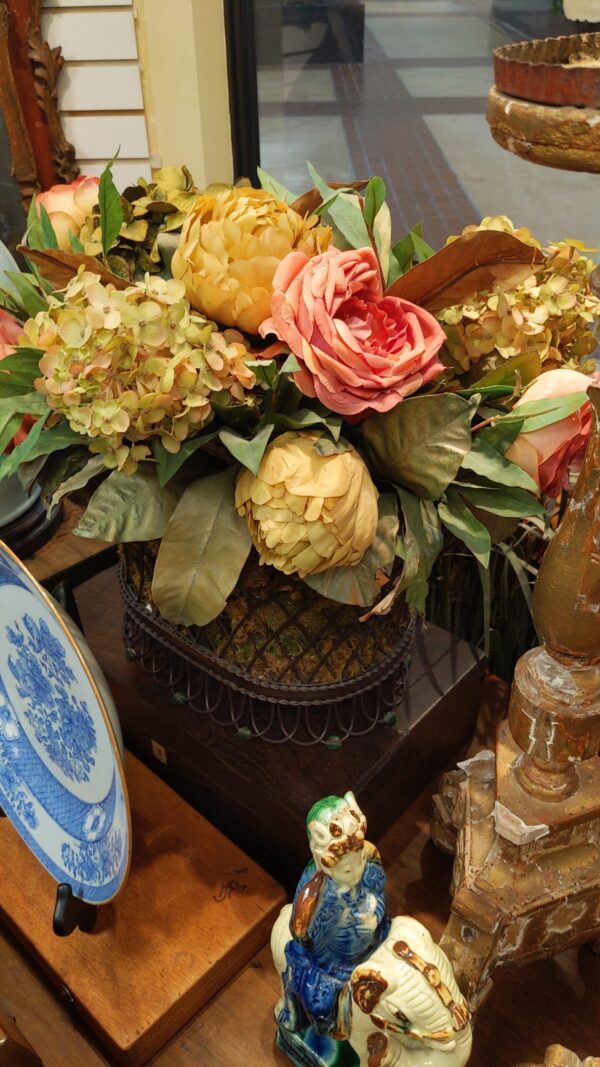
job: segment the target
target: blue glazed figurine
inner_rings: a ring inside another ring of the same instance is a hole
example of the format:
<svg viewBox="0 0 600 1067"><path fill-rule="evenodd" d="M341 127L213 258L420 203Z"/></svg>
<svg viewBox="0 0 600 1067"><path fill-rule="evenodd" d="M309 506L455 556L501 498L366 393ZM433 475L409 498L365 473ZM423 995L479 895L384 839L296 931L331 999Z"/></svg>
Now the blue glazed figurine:
<svg viewBox="0 0 600 1067"><path fill-rule="evenodd" d="M307 830L312 859L301 876L292 904L283 909L273 929L271 944L275 965L281 978L282 995L276 1007L277 1044L298 1067L393 1067L397 1064L425 1067L465 1067L471 1051L471 1030L468 1009L456 983L450 963L423 926L408 916L391 919L385 908L385 875L377 849L366 838L366 820L351 791L342 797L328 796L314 805L307 815Z"/></svg>

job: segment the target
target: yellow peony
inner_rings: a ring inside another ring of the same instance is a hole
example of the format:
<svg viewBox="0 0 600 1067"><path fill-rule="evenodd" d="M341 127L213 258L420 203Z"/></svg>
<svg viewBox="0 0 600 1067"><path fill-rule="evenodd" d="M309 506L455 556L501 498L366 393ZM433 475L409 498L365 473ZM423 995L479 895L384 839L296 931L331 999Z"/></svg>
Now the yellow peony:
<svg viewBox="0 0 600 1067"><path fill-rule="evenodd" d="M237 327L249 333L257 333L261 323L270 316L273 277L280 262L291 251L298 250L310 257L326 250L331 240L331 228L319 224L318 216L303 218L289 206L266 191L247 187L226 188L199 196L184 223L179 246L173 257L171 267L173 275L185 283L187 298L193 306L220 324Z"/></svg>
<svg viewBox="0 0 600 1067"><path fill-rule="evenodd" d="M364 461L349 444L344 451L336 451L336 446L318 433L289 432L280 436L267 448L256 477L245 468L237 479L235 502L237 510L245 519L262 564L269 564L288 574L298 573L302 577L338 566L357 565L374 539L378 521L378 494Z"/></svg>

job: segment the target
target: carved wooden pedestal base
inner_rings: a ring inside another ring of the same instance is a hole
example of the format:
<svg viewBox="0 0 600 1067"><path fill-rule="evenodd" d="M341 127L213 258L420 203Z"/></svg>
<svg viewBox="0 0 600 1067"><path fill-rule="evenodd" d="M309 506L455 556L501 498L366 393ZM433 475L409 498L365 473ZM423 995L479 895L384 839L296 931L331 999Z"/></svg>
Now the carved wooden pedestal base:
<svg viewBox="0 0 600 1067"><path fill-rule="evenodd" d="M507 962L524 962L556 953L573 944L600 937L600 759L588 760L578 768L582 784L574 797L559 804L539 801L521 792L513 767L521 754L511 736L506 722L499 729L496 757L493 752L484 752L444 777L432 834L448 848L450 823L458 830L457 859L454 870L452 914L441 942L472 1010L477 1009L491 989L493 969Z"/></svg>

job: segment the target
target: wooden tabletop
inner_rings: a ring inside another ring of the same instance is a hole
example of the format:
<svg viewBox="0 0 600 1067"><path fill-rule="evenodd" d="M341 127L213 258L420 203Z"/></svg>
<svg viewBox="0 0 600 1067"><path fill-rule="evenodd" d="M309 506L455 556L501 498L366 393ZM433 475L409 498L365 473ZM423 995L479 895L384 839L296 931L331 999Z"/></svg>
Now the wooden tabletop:
<svg viewBox="0 0 600 1067"><path fill-rule="evenodd" d="M542 1062L547 1045L561 1043L583 1056L600 1051L600 959L586 945L554 959L517 968L506 967L497 974L495 989L477 1019L471 1067L511 1067L524 1062ZM151 1060L152 1067L288 1067L290 1062L273 1046L274 1027L272 1012L279 988L268 948L264 948L247 967ZM66 1006L52 993L4 932L0 936L0 1026L3 1013L14 1019L28 1043L40 1053L45 1067L105 1067L109 1061L98 1052L88 1037L74 1027ZM388 873L389 905L392 913L407 912L427 925L438 938L448 914L451 861L432 846L428 839L429 795L424 795L403 815L381 841L381 850Z"/></svg>

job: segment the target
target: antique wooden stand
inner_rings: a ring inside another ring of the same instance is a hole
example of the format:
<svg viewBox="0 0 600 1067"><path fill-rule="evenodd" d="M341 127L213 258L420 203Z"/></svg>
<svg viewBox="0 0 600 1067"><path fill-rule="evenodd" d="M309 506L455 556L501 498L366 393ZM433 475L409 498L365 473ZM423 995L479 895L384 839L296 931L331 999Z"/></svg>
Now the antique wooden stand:
<svg viewBox="0 0 600 1067"><path fill-rule="evenodd" d="M450 823L458 830L451 917L441 943L451 960L472 1010L479 1006L491 988L493 969L506 962L522 962L557 953L573 944L600 938L600 605L600 387L589 390L596 416L583 468L561 526L546 553L534 594L534 617L543 645L524 654L516 668L508 720L499 727L495 753L485 751L444 778L434 823L434 837L447 845Z"/></svg>

